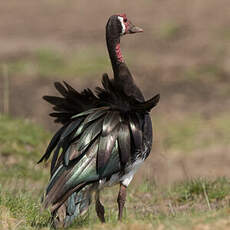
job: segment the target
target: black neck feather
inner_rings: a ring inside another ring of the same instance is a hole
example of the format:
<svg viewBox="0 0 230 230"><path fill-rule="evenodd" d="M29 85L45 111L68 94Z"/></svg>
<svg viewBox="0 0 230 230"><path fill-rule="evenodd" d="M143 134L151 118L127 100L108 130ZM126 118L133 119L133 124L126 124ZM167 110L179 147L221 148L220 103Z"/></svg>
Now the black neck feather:
<svg viewBox="0 0 230 230"><path fill-rule="evenodd" d="M131 96L131 95L140 100L141 102L144 99L142 94L135 84L131 74L121 55L120 51L116 52L116 48L120 48L120 30L115 18L111 17L106 26L106 38L107 46L112 66L114 74L114 79L116 83L127 95ZM118 52L120 55L120 57L119 57Z"/></svg>
<svg viewBox="0 0 230 230"><path fill-rule="evenodd" d="M113 32L111 27L107 27L106 30L106 38L107 46L111 62L114 74L114 76L117 76L119 73L119 66L121 63L122 62L118 59L116 51L116 47L120 44L120 34L115 32L114 30Z"/></svg>

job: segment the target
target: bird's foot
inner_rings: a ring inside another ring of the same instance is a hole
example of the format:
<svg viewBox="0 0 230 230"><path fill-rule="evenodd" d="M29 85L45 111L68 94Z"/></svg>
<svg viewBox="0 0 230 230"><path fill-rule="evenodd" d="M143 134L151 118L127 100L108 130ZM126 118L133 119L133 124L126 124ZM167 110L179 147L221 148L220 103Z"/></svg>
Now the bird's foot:
<svg viewBox="0 0 230 230"><path fill-rule="evenodd" d="M104 212L105 213L104 207L98 199L96 202L96 211L99 218L102 223L106 223L105 222Z"/></svg>

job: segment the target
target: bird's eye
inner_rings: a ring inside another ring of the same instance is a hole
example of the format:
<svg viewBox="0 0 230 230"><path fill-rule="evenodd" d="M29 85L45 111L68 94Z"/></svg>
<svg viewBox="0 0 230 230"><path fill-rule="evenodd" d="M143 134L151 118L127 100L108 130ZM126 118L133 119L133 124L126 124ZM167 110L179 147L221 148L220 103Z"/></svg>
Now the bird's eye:
<svg viewBox="0 0 230 230"><path fill-rule="evenodd" d="M127 18L124 18L124 22L127 22Z"/></svg>

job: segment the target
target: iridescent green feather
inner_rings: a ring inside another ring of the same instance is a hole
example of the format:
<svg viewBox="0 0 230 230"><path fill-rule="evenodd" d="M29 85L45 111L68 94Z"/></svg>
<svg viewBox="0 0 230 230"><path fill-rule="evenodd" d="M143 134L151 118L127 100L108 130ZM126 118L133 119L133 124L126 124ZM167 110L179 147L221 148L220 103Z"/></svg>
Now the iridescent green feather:
<svg viewBox="0 0 230 230"><path fill-rule="evenodd" d="M119 154L118 142L117 139L114 145L113 149L110 155L110 157L105 167L101 176L102 178L110 176L115 173L119 172L121 169L120 159Z"/></svg>
<svg viewBox="0 0 230 230"><path fill-rule="evenodd" d="M60 141L63 141L64 139L65 138L69 135L76 129L77 129L80 124L84 119L82 116L81 118L79 118L73 121L68 125L64 131L61 136Z"/></svg>
<svg viewBox="0 0 230 230"><path fill-rule="evenodd" d="M131 148L130 131L128 125L124 123L123 122L120 126L118 138L118 142L120 153L120 159L121 163L123 166L129 161L131 154Z"/></svg>
<svg viewBox="0 0 230 230"><path fill-rule="evenodd" d="M106 109L107 111L108 107L100 107L98 110L93 113L88 115L84 121L85 125L86 124L95 120L99 118L107 112Z"/></svg>
<svg viewBox="0 0 230 230"><path fill-rule="evenodd" d="M71 119L73 119L83 116L90 114L96 111L97 110L99 109L97 108L92 108L94 109L87 110L77 114L71 117Z"/></svg>
<svg viewBox="0 0 230 230"><path fill-rule="evenodd" d="M103 118L100 118L100 119L89 125L83 132L81 136L77 142L77 146L76 147L78 151L84 151L88 146L101 132L103 120Z"/></svg>
<svg viewBox="0 0 230 230"><path fill-rule="evenodd" d="M142 147L142 131L141 127L140 122L137 115L134 113L132 114L130 114L129 119L129 128L130 126L131 133L133 140L134 145L136 148L136 149L140 150Z"/></svg>
<svg viewBox="0 0 230 230"><path fill-rule="evenodd" d="M121 119L120 114L118 111L108 111L104 119L103 124L102 136L105 136L109 134L116 126L120 121L121 123Z"/></svg>
<svg viewBox="0 0 230 230"><path fill-rule="evenodd" d="M101 178L101 176L109 159L114 146L116 140L118 135L117 130L117 129L112 132L111 132L106 136L102 136L101 134L100 139L99 146L97 156L97 171Z"/></svg>
<svg viewBox="0 0 230 230"><path fill-rule="evenodd" d="M88 155L84 155L78 163L74 165L73 169L71 171L71 176L67 182L66 180L66 184L69 186L67 187L73 187L83 182L87 182L92 181L98 179L98 176L96 170L96 155L98 148L98 144L96 141L90 148L88 152L89 153Z"/></svg>

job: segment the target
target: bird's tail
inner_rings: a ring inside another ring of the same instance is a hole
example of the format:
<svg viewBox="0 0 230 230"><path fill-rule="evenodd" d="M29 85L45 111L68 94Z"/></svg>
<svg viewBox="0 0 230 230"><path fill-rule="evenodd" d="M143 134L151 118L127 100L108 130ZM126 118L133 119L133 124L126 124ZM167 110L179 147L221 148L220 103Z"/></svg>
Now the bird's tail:
<svg viewBox="0 0 230 230"><path fill-rule="evenodd" d="M91 203L91 200L92 192L90 188L89 189L90 185L88 185L78 192L75 192L52 214L53 218L53 224L55 228L63 227L67 227L72 224L77 217L83 217L86 213Z"/></svg>

